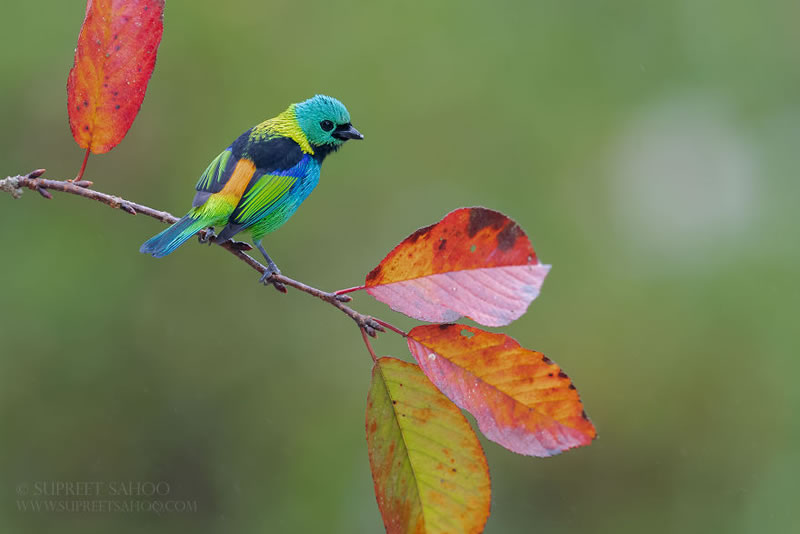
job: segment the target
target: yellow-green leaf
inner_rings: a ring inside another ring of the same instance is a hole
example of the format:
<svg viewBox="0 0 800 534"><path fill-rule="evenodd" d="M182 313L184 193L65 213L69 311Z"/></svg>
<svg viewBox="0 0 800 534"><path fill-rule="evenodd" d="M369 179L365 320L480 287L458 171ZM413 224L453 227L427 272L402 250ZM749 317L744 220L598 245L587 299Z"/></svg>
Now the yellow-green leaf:
<svg viewBox="0 0 800 534"><path fill-rule="evenodd" d="M444 534L478 533L482 531L489 514L491 495L488 467L482 448L470 425L459 409L434 387L418 366L398 359L383 357L378 360L373 369L371 388L368 397L366 428L370 464L378 503L387 533Z"/></svg>

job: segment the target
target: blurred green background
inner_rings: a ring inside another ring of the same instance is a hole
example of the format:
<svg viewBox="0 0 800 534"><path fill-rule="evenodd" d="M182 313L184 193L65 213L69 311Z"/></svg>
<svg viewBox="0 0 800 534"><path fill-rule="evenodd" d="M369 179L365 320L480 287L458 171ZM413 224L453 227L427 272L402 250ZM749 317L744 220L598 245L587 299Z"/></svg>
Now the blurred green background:
<svg viewBox="0 0 800 534"><path fill-rule="evenodd" d="M342 99L365 138L327 160L320 185L291 222L264 243L286 274L327 290L355 285L401 238L461 205L486 205L515 217L553 270L528 314L504 330L529 348L542 351L567 369L600 433L594 445L549 459L524 458L484 441L494 484L488 533L575 532L798 532L800 481L797 307L800 87L796 2L683 1L309 2L228 0L167 3L163 43L144 105L127 138L109 154L91 157L86 175L99 189L181 215L190 206L195 180L211 158L246 128L319 91ZM162 228L153 220L59 194L50 202L29 191L20 200L0 195L0 436L0 532L174 532L381 532L364 440L364 414L371 362L351 321L305 294L260 288L255 273L222 251L190 243L162 261L138 253L139 244ZM85 6L84 0L8 3L2 20L0 176L46 167L50 178L74 177L83 156L68 131L65 84ZM167 481L171 498L197 501L196 513L33 513L20 511L17 500L35 481ZM359 294L354 306L407 328L416 324ZM409 358L401 339L387 333L374 343L379 353Z"/></svg>

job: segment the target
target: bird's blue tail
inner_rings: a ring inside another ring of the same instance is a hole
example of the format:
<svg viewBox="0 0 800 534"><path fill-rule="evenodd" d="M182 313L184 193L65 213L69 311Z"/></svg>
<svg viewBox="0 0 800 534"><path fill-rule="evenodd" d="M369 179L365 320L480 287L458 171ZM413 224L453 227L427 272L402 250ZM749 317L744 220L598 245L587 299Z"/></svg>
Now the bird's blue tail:
<svg viewBox="0 0 800 534"><path fill-rule="evenodd" d="M191 214L188 214L171 226L147 241L140 248L140 252L150 254L155 257L162 257L169 254L198 232L209 225L207 221L203 218L193 218Z"/></svg>

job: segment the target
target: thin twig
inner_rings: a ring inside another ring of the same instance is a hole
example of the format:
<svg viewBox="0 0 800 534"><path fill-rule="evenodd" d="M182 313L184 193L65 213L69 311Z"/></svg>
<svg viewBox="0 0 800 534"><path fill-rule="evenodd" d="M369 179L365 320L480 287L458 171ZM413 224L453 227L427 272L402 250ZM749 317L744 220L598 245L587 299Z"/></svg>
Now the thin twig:
<svg viewBox="0 0 800 534"><path fill-rule="evenodd" d="M373 348L372 347L368 337L367 338L367 333L362 326L360 329L362 336L364 342L374 362L377 363L378 358Z"/></svg>
<svg viewBox="0 0 800 534"><path fill-rule="evenodd" d="M38 169L26 175L9 177L0 180L0 191L8 192L17 199L22 193L22 188L27 188L38 192L47 198L51 198L48 190L58 191L97 201L130 214L143 214L167 224L173 224L180 219L167 212L156 210L150 207L90 189L92 182L84 180L72 181L61 181L39 178L46 170ZM278 286L282 284L316 297L334 306L356 322L363 333L376 338L377 332L386 332L381 323L370 316L359 313L344 303L352 300L350 296L323 291L283 275L273 273L268 281ZM240 249L241 245L229 240L220 246L261 274L268 270L265 266ZM201 238L207 238L207 229L197 232Z"/></svg>

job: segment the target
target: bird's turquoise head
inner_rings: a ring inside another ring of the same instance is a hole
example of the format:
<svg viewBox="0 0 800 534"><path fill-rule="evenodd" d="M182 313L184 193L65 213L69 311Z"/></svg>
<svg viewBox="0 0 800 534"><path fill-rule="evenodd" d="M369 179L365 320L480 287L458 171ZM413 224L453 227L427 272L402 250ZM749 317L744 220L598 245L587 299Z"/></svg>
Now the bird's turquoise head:
<svg viewBox="0 0 800 534"><path fill-rule="evenodd" d="M351 125L349 113L344 105L335 98L323 95L317 95L307 100L294 105L295 117L301 129L311 145L337 148L350 139L364 139L363 135Z"/></svg>

